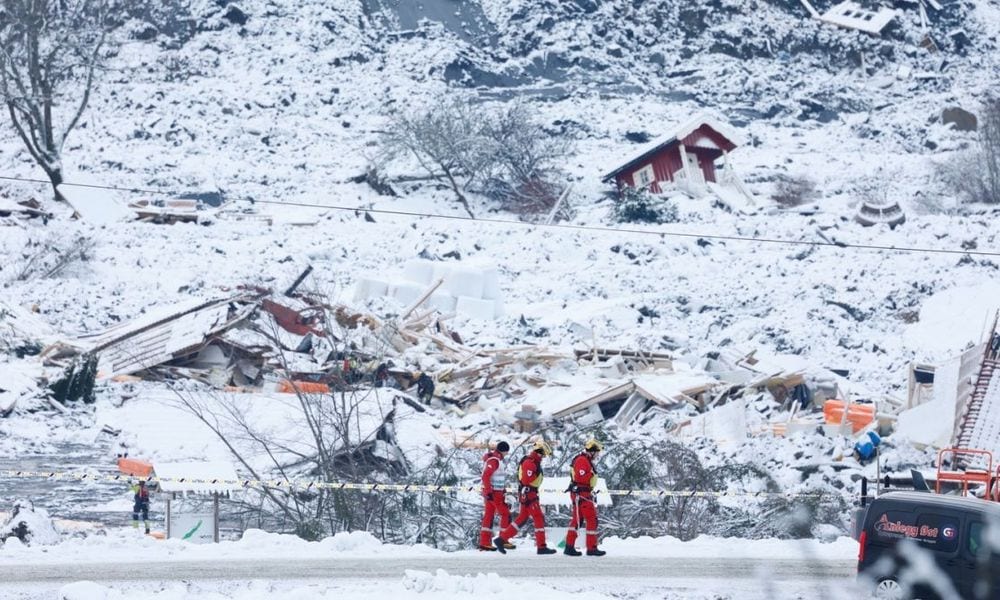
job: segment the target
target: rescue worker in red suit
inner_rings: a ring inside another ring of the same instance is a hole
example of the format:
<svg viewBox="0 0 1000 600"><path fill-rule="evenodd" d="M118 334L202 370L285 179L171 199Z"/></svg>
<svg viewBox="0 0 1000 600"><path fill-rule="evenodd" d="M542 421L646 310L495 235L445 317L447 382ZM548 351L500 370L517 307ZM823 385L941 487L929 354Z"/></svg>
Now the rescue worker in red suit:
<svg viewBox="0 0 1000 600"><path fill-rule="evenodd" d="M485 454L483 458L484 462L482 477L482 491L484 499L484 512L479 539L479 551L495 551L496 549L492 544L492 530L495 517L499 515L501 531L510 524L510 511L505 498L506 476L502 463L510 448L506 441L501 441L496 444L495 449ZM508 542L504 549L513 549L517 547Z"/></svg>
<svg viewBox="0 0 1000 600"><path fill-rule="evenodd" d="M497 550L502 553L506 553L506 542L517 533L520 527L526 523L529 518L533 520L537 550L540 555L554 554L557 550L546 547L544 516L539 500L539 494L538 489L543 479L542 458L552 455L552 448L545 442L540 440L534 444L533 450L521 460L518 470L518 477L520 485L519 501L520 505L518 515L512 523L501 531L500 535L493 540Z"/></svg>
<svg viewBox="0 0 1000 600"><path fill-rule="evenodd" d="M586 552L587 556L604 556L606 552L598 548L598 525L596 501L592 492L597 482L597 476L593 464L597 454L603 449L601 443L595 439L589 439L584 446L584 451L574 458L571 464L572 472L569 489L571 501L572 514L566 538L564 554L572 556L580 556L581 552L575 548L579 527L585 524Z"/></svg>

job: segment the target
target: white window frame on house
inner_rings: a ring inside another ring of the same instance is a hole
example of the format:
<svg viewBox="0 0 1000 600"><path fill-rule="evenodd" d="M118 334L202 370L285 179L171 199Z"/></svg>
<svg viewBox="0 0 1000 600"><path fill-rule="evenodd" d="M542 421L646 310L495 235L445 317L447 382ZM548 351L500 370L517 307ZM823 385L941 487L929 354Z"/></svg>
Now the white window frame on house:
<svg viewBox="0 0 1000 600"><path fill-rule="evenodd" d="M655 181L655 175L653 169L652 164L648 164L633 173L633 181L635 184L636 189L647 188Z"/></svg>

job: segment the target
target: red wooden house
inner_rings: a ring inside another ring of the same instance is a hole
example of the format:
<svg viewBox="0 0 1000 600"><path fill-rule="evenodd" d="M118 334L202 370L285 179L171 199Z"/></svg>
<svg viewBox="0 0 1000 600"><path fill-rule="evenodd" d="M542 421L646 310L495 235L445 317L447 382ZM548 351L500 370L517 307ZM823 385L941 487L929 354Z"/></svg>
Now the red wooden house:
<svg viewBox="0 0 1000 600"><path fill-rule="evenodd" d="M677 129L669 136L654 143L637 156L603 177L603 183L614 181L619 191L626 187L647 188L654 193L661 193L670 181L686 191L697 193L703 191L706 182L717 182L716 162L720 160L729 171L728 175L733 175L729 166L729 153L737 147L736 134L727 126L710 117L700 116Z"/></svg>

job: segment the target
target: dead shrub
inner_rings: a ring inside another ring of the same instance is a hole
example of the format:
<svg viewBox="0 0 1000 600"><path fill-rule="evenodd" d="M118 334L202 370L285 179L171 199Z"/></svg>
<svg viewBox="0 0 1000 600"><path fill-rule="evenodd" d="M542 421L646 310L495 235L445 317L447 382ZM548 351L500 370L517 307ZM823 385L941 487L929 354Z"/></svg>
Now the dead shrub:
<svg viewBox="0 0 1000 600"><path fill-rule="evenodd" d="M803 176L798 176L794 177L783 177L777 182L772 198L779 206L786 208L791 208L803 205L816 199L819 195L817 190L815 181L810 178Z"/></svg>
<svg viewBox="0 0 1000 600"><path fill-rule="evenodd" d="M1000 97L991 97L984 102L979 117L979 137L977 145L967 150L955 154L935 169L939 180L948 188L956 191L962 200L968 203L1000 204Z"/></svg>

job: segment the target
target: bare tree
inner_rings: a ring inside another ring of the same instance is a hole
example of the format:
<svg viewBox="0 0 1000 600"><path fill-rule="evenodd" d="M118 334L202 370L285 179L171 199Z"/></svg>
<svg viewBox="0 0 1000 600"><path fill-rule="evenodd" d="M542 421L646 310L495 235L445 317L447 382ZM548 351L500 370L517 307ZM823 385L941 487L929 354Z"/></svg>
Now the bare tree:
<svg viewBox="0 0 1000 600"><path fill-rule="evenodd" d="M389 130L385 135L384 145L390 158L402 153L411 154L432 178L447 182L470 217L475 218L465 194L469 185L481 176L486 161L482 137L483 123L482 117L467 104L456 100L439 104L424 113L399 115L391 122Z"/></svg>
<svg viewBox="0 0 1000 600"><path fill-rule="evenodd" d="M501 201L507 209L522 215L550 211L558 198L561 188L553 182L558 178L560 163L569 154L570 144L565 139L546 131L539 125L536 114L522 101L494 110L457 100L439 102L426 112L395 117L385 135L383 148L388 159L404 154L413 156L430 177L446 182L470 216L474 217L466 193L470 191L482 192Z"/></svg>
<svg viewBox="0 0 1000 600"><path fill-rule="evenodd" d="M96 243L93 239L86 236L81 236L68 240L63 236L55 236L50 240L30 240L20 253L24 261L15 268L16 273L12 273L15 281L28 281L34 279L44 279L58 276L67 269L80 263L89 261L92 256Z"/></svg>
<svg viewBox="0 0 1000 600"><path fill-rule="evenodd" d="M793 208L812 201L818 198L819 194L816 188L816 182L807 176L779 176L774 188L772 198L781 208Z"/></svg>
<svg viewBox="0 0 1000 600"><path fill-rule="evenodd" d="M67 136L78 124L88 105L96 74L101 65L114 22L111 16L117 0L0 0L0 89L13 126L32 157L48 176L57 199L62 199L57 187L63 182L62 152Z"/></svg>
<svg viewBox="0 0 1000 600"><path fill-rule="evenodd" d="M478 505L466 507L454 493L401 493L337 486L344 482L393 483L405 478L406 482L453 486L457 481L455 456L439 455L430 466L414 473L395 440L395 429L402 418L400 407L408 401L396 391L373 388L367 378L345 377L330 383L330 393L308 393L293 383L293 393L267 399L269 415L265 420L254 414L252 404L265 401L202 390L192 391L173 386L178 405L195 416L216 435L249 478L261 481L238 506L244 524L293 532L306 539L317 539L340 531L369 530L386 541L412 543L417 541L457 548L471 540ZM335 309L326 311L319 321L335 355L352 353L362 346L377 353L372 362L381 362L385 348L365 341L364 336L379 337L362 323L340 318ZM295 361L286 351L275 322L259 329L277 350L275 375L294 382ZM288 485L297 478L324 483L306 489Z"/></svg>
<svg viewBox="0 0 1000 600"><path fill-rule="evenodd" d="M505 208L519 214L533 214L551 211L562 189L555 181L559 178L561 164L570 153L571 143L565 138L548 132L538 124L538 115L520 100L487 116L483 133L489 144L489 177L487 184L493 183L495 187L491 190L504 204Z"/></svg>
<svg viewBox="0 0 1000 600"><path fill-rule="evenodd" d="M1000 203L1000 97L991 97L984 102L980 121L980 145L983 167L981 198L983 202L994 203Z"/></svg>
<svg viewBox="0 0 1000 600"><path fill-rule="evenodd" d="M317 489L295 489L284 483L300 478L324 482L378 480L399 470L377 452L377 447L385 429L370 424L392 422L390 405L373 390L343 390L326 394L315 394L298 391L282 399L268 398L271 414L269 423L253 416L252 404L261 400L203 391L175 389L177 404L195 416L214 433L249 477L263 482L243 505L244 511L259 523L292 530L308 540L342 530L367 529L368 515L377 512L378 496L353 490ZM284 414L285 423L275 419Z"/></svg>

